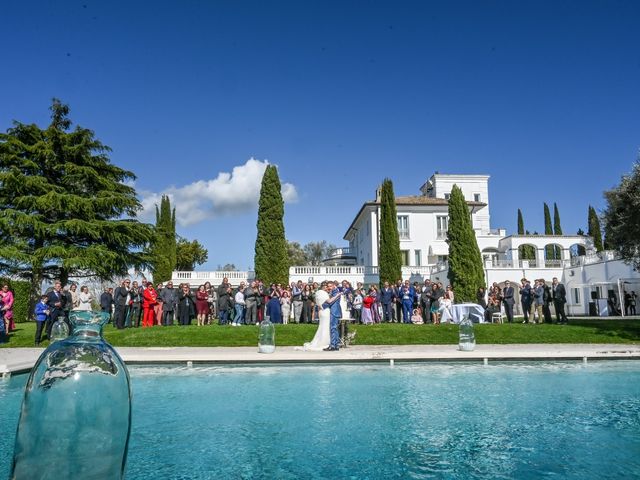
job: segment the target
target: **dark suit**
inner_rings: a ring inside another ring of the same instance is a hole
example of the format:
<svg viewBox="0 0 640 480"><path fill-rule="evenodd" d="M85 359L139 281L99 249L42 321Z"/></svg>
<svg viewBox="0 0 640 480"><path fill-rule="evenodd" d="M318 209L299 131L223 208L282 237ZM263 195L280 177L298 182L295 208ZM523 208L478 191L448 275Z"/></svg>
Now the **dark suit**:
<svg viewBox="0 0 640 480"><path fill-rule="evenodd" d="M509 323L512 323L513 319L513 307L515 303L514 296L514 287L508 286L510 287L505 287L502 293L503 298L503 302L505 309L505 313L507 317Z"/></svg>
<svg viewBox="0 0 640 480"><path fill-rule="evenodd" d="M531 286L528 282L523 286L521 286L519 293L520 293L521 303L523 310L524 319L524 323L529 323L529 317L531 308L533 301L533 291ZM533 316L532 319L533 322Z"/></svg>
<svg viewBox="0 0 640 480"><path fill-rule="evenodd" d="M556 317L557 323L568 323L568 320L564 311L564 307L566 302L566 290L562 282L552 286L552 296L556 313Z"/></svg>
<svg viewBox="0 0 640 480"><path fill-rule="evenodd" d="M124 325L126 309L126 302L129 291L126 287L120 286L115 289L113 297L113 301L115 306L114 316L114 320L115 324L118 329L123 329Z"/></svg>
<svg viewBox="0 0 640 480"><path fill-rule="evenodd" d="M49 308L50 312L49 319L47 320L46 327L47 337L51 339L51 332L52 326L59 316L64 317L64 309L66 302L66 298L64 292L57 292L53 290L47 294ZM65 318L65 322L70 326L67 319Z"/></svg>

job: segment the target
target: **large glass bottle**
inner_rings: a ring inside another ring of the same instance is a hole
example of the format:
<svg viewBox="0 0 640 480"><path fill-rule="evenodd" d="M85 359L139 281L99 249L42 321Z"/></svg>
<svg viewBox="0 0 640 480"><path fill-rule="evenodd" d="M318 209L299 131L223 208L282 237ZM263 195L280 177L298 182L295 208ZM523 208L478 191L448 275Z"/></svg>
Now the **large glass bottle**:
<svg viewBox="0 0 640 480"><path fill-rule="evenodd" d="M69 314L74 331L68 338L51 343L38 360L32 370L26 386L16 437L11 479L121 479L124 473L131 422L131 396L129 375L123 361L116 352L102 337L102 327L109 319L109 314L101 312L82 311Z"/></svg>
<svg viewBox="0 0 640 480"><path fill-rule="evenodd" d="M275 327L273 323L271 323L268 317L264 317L266 318L261 322L259 330L259 342L258 346L259 348L258 353L273 353L275 350Z"/></svg>
<svg viewBox="0 0 640 480"><path fill-rule="evenodd" d="M465 313L459 325L459 350L464 351L473 351L475 348L475 337L473 324L469 315Z"/></svg>

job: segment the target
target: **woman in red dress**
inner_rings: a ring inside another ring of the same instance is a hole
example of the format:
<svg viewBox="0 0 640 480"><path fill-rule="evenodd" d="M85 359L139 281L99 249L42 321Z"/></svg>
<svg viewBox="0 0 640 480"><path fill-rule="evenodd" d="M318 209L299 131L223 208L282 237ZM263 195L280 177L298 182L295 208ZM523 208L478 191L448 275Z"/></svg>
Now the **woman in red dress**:
<svg viewBox="0 0 640 480"><path fill-rule="evenodd" d="M154 321L156 316L154 308L157 304L157 293L153 286L153 285L150 281L143 293L143 328L150 327L154 326Z"/></svg>
<svg viewBox="0 0 640 480"><path fill-rule="evenodd" d="M200 285L196 294L196 300L197 324L199 326L204 326L206 318L209 312L209 308L208 299L209 295L204 285Z"/></svg>

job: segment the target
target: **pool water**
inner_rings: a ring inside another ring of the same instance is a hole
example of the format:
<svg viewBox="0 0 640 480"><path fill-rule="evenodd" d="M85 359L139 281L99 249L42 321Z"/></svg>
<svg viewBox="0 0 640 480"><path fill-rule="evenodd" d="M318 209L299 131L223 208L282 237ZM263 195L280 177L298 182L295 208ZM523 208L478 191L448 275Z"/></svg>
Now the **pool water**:
<svg viewBox="0 0 640 480"><path fill-rule="evenodd" d="M547 477L566 479L640 478L640 361L582 363L572 362L536 363L495 363L488 366L454 363L378 364L231 367L227 366L165 367L143 366L130 367L134 395L133 420L126 479L313 479L441 479L523 479ZM0 452L12 452L15 432L26 374L0 382ZM0 478L8 478L11 454L0 455Z"/></svg>

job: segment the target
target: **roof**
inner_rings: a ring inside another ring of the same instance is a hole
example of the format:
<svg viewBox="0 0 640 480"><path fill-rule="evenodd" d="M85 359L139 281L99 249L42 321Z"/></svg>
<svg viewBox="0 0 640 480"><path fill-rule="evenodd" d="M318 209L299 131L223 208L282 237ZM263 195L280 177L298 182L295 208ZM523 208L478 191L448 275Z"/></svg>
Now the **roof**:
<svg viewBox="0 0 640 480"><path fill-rule="evenodd" d="M395 202L397 206L441 206L448 207L448 200L441 198L429 197L422 195L415 195L411 196L396 196ZM382 202L373 200L365 202L354 218L352 222L343 237L344 239L353 227L356 221L367 207L374 207L379 206ZM471 207L483 207L487 205L486 203L473 201L466 201L467 205Z"/></svg>

